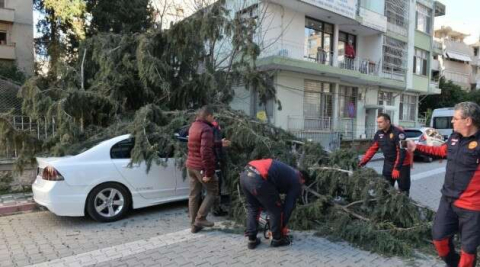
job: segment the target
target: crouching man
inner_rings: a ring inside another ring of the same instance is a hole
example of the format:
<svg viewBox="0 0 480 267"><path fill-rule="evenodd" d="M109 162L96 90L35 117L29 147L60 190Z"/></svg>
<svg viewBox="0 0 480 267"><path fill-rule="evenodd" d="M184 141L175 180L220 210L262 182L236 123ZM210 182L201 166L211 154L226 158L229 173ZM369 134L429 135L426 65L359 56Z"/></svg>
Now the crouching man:
<svg viewBox="0 0 480 267"><path fill-rule="evenodd" d="M253 249L260 244L260 240L257 236L258 219L262 208L264 208L270 217L270 226L272 234L271 246L276 247L290 245L291 241L287 234L287 225L290 217L295 207L297 199L300 196L304 180L302 174L297 170L277 160L268 159L250 161L240 176L240 185L246 197L247 217L247 228L245 233L248 238L248 248ZM286 194L284 204L280 198L280 194Z"/></svg>

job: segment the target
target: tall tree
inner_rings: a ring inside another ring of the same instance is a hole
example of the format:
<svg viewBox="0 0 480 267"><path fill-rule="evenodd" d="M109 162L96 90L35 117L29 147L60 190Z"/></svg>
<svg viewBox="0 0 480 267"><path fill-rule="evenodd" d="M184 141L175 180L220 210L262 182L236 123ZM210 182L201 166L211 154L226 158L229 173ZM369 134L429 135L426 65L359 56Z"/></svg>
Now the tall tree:
<svg viewBox="0 0 480 267"><path fill-rule="evenodd" d="M84 18L86 6L84 0L34 0L34 4L35 10L41 14L41 18L37 24L37 29L42 35L35 39L35 47L37 55L43 57L48 64L48 76L52 79L57 79L59 72L59 64L66 62L70 62L75 59L79 42L85 38L84 23Z"/></svg>
<svg viewBox="0 0 480 267"><path fill-rule="evenodd" d="M150 0L117 0L113 1L109 0L87 0L87 11L91 16L90 24L88 27L88 32L90 36L100 32L109 33L133 33L145 31L153 25L154 17L153 18L154 12L150 5Z"/></svg>

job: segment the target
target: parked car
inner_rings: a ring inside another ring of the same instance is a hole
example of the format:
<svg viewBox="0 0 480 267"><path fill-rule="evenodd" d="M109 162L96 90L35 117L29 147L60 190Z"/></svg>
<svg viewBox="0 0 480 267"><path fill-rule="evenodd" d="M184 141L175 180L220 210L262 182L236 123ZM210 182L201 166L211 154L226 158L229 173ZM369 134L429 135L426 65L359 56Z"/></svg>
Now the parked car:
<svg viewBox="0 0 480 267"><path fill-rule="evenodd" d="M428 127L422 127L420 128L408 128L404 129L405 134L407 140L411 140L416 143L431 146L441 146L444 142L443 136L435 129ZM430 162L434 161L432 157L421 154L417 152L414 152L414 158L419 158L425 161Z"/></svg>
<svg viewBox="0 0 480 267"><path fill-rule="evenodd" d="M188 199L189 189L189 180L182 177L182 170L176 167L175 159L166 156L163 160L165 164L157 165L154 161L148 173L144 162L130 166L130 154L135 141L128 135L123 135L105 141L84 152L74 156L55 158L37 158L38 165L37 176L32 188L35 202L46 207L53 213L60 216L84 216L88 214L94 219L101 222L110 222L118 220L125 216L130 209L136 209L164 203Z"/></svg>

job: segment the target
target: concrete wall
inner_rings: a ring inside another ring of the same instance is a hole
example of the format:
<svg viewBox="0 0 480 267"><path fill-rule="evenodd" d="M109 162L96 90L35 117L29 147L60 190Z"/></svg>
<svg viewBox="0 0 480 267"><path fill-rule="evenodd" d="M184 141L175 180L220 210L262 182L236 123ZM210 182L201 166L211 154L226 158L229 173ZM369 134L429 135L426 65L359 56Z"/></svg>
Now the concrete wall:
<svg viewBox="0 0 480 267"><path fill-rule="evenodd" d="M33 183L36 177L36 167L32 167L26 168L21 174L13 172L13 161L0 161L0 193L13 192L22 192L28 190L30 190Z"/></svg>

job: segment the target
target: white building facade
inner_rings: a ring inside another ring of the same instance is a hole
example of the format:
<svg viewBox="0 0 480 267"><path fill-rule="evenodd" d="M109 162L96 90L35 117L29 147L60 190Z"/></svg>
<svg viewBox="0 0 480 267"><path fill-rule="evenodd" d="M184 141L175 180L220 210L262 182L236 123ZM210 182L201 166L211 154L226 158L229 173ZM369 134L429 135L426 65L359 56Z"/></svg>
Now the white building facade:
<svg viewBox="0 0 480 267"><path fill-rule="evenodd" d="M343 139L371 139L376 130L376 117L380 112L389 113L394 124L406 127L418 127L418 102L420 97L431 94L439 94L438 84L433 79L431 70L433 58L439 51L434 49L433 34L434 15L444 15L445 6L436 1L418 0L325 1L317 0L273 0L269 1L250 1L251 5L235 12L259 17L259 44L263 51L257 64L260 69L272 71L278 99L282 104L282 109L278 110L271 104L260 108L254 94L238 89L232 106L253 115L267 113L269 121L300 136L320 141L325 146L331 146L328 140L336 138L331 133L340 134ZM350 41L355 51L355 57L347 57L346 46Z"/></svg>

